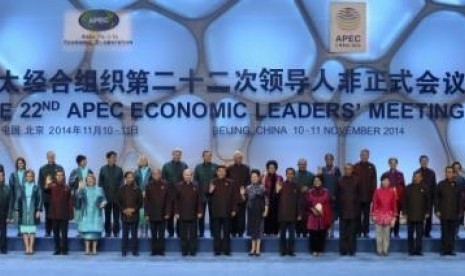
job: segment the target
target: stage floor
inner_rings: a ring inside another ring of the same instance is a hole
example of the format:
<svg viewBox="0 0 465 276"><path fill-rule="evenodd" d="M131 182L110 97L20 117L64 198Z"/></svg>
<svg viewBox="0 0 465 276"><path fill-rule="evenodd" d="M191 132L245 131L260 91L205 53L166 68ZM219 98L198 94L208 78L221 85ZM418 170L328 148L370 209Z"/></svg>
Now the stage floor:
<svg viewBox="0 0 465 276"><path fill-rule="evenodd" d="M295 257L281 257L271 253L265 253L259 258L249 257L245 254L235 253L230 257L213 257L211 253L201 253L195 257L182 257L178 254L169 254L165 257L153 257L143 254L138 257L129 256L123 259L119 253L113 252L104 252L96 256L86 256L79 252L73 252L67 256L52 256L50 252L39 252L32 256L27 256L20 252L11 252L7 255L0 255L0 275L67 275L104 275L108 276L127 275L135 276L150 275L183 275L196 276L219 275L223 276L230 275L240 276L251 275L277 275L281 276L290 275L368 275L373 276L382 272L383 276L390 275L463 275L465 254L461 253L454 257L442 257L435 253L428 253L421 257L409 257L402 253L393 253L387 257L379 257L371 253L360 253L353 257L342 257L334 253L329 253L317 258L311 256L307 254L299 254Z"/></svg>

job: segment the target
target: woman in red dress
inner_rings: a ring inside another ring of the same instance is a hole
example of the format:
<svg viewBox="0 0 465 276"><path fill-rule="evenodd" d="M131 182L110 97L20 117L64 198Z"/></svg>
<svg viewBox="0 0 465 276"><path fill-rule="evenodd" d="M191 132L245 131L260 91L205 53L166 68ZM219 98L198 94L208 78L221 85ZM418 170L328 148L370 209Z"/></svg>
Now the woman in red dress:
<svg viewBox="0 0 465 276"><path fill-rule="evenodd" d="M331 200L329 192L326 188L322 187L323 181L321 176L317 175L313 181L313 188L306 194L308 214L307 228L310 233L310 250L314 256L319 256L324 251L328 230L332 223L332 213Z"/></svg>
<svg viewBox="0 0 465 276"><path fill-rule="evenodd" d="M376 244L377 254L381 256L387 256L389 250L390 236L390 229L395 225L397 214L397 202L396 193L394 188L390 187L390 182L388 176L384 176L381 180L381 187L376 190L373 197L372 213L372 217L374 222L376 226Z"/></svg>

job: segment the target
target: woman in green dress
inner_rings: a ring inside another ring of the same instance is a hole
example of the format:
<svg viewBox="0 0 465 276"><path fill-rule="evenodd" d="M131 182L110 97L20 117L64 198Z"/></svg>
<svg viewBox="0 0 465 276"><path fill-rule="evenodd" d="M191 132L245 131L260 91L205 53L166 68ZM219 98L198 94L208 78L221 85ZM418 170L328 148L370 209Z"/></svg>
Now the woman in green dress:
<svg viewBox="0 0 465 276"><path fill-rule="evenodd" d="M140 155L138 162L138 168L135 172L136 182L137 186L143 191L143 196L145 200L145 189L148 183L148 181L151 176L151 170L149 166L148 158L144 155ZM144 208L141 208L140 213L139 223L140 235L141 238L147 238L148 234L149 224L145 216Z"/></svg>
<svg viewBox="0 0 465 276"><path fill-rule="evenodd" d="M101 236L104 229L104 225L102 211L107 203L102 188L96 186L96 180L94 174L88 174L86 178L86 184L80 181L77 194L76 207L81 211L81 217L78 223L78 230L80 233L81 238L83 238L85 242L85 255L97 255L97 243Z"/></svg>
<svg viewBox="0 0 465 276"><path fill-rule="evenodd" d="M19 215L19 220L20 232L22 235L25 248L25 253L28 255L32 255L34 251L35 234L37 229L37 225L40 221L40 213L42 210L42 202L40 188L35 182L35 173L31 170L26 170L26 179L23 186L19 190L16 201L15 208Z"/></svg>

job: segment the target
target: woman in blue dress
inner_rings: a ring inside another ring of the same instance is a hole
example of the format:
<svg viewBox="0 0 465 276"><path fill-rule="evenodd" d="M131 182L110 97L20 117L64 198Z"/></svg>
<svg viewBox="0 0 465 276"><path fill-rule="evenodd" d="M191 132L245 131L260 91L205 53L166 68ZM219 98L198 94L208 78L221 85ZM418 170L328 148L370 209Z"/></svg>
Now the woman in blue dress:
<svg viewBox="0 0 465 276"><path fill-rule="evenodd" d="M86 178L86 185L82 181L79 185L77 195L77 207L81 213L81 217L78 223L78 230L80 233L81 238L83 238L85 242L85 255L97 255L97 243L101 236L104 229L104 225L102 211L107 203L102 188L96 186L96 180L94 174L89 174Z"/></svg>
<svg viewBox="0 0 465 276"><path fill-rule="evenodd" d="M151 176L151 170L148 163L148 159L145 155L140 155L138 162L138 168L135 172L136 183L139 188L143 191L143 196L145 200L145 189L148 183L148 181ZM148 234L149 225L147 220L145 216L144 208L141 208L140 213L139 223L140 235L141 238L147 238Z"/></svg>
<svg viewBox="0 0 465 276"><path fill-rule="evenodd" d="M34 251L35 234L37 229L37 225L40 221L40 213L42 210L42 204L40 188L35 182L35 173L31 170L27 170L25 174L26 178L24 184L20 187L17 199L16 198L15 210L18 211L19 217L19 225L25 247L25 253L28 255L32 255Z"/></svg>

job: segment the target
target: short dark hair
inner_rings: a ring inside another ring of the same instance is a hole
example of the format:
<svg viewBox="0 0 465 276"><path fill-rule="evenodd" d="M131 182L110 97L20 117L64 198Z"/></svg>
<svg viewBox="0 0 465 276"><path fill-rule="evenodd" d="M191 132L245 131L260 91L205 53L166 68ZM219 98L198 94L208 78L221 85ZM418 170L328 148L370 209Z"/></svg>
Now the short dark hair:
<svg viewBox="0 0 465 276"><path fill-rule="evenodd" d="M83 161L87 159L87 157L83 155L79 154L78 156L77 154L76 161L76 162L78 165ZM109 158L108 155L107 158Z"/></svg>
<svg viewBox="0 0 465 276"><path fill-rule="evenodd" d="M457 164L460 168L461 170L462 168L462 166L460 162L459 161L455 161L450 165L453 167L455 167Z"/></svg>
<svg viewBox="0 0 465 276"><path fill-rule="evenodd" d="M388 179L390 178L386 175L382 175L381 178L381 182L385 180L386 179L390 180Z"/></svg>
<svg viewBox="0 0 465 276"><path fill-rule="evenodd" d="M252 169L250 174L252 175L255 174L259 176L260 178L261 174L260 170L256 169Z"/></svg>
<svg viewBox="0 0 465 276"><path fill-rule="evenodd" d="M106 158L108 159L112 156L117 156L117 153L114 151L108 151L106 154Z"/></svg>
<svg viewBox="0 0 465 276"><path fill-rule="evenodd" d="M290 171L295 174L295 169L291 167L288 167L286 170L286 174Z"/></svg>
<svg viewBox="0 0 465 276"><path fill-rule="evenodd" d="M125 178L129 175L134 175L134 172L130 171L126 171L124 174L124 178Z"/></svg>
<svg viewBox="0 0 465 276"><path fill-rule="evenodd" d="M271 160L267 161L266 165L266 169L270 168L269 167L269 166L274 165L275 168L278 169L278 164L276 160Z"/></svg>
<svg viewBox="0 0 465 276"><path fill-rule="evenodd" d="M427 158L425 159L429 160L429 157L426 155L421 155L419 159L420 163L422 159Z"/></svg>
<svg viewBox="0 0 465 276"><path fill-rule="evenodd" d="M221 169L225 169L226 171L227 167L224 165L218 165L216 169L216 171L220 170Z"/></svg>

